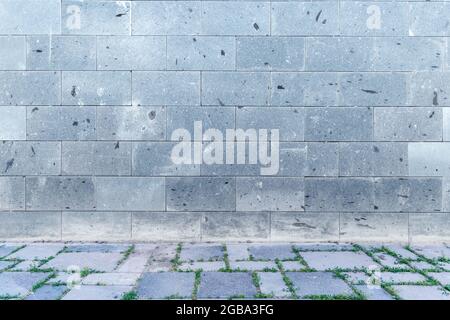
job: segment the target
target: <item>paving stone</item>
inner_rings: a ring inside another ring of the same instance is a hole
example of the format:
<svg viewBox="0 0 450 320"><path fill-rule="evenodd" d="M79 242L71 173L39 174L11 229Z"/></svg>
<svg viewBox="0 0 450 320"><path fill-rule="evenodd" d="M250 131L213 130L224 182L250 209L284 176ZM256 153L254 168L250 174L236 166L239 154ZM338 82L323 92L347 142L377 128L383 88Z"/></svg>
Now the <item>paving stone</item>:
<svg viewBox="0 0 450 320"><path fill-rule="evenodd" d="M75 284L80 283L82 279L80 274L79 273L75 273L57 272L55 277L53 277L46 282L49 284L61 285L70 284Z"/></svg>
<svg viewBox="0 0 450 320"><path fill-rule="evenodd" d="M223 246L219 245L208 245L198 244L196 245L187 245L182 248L180 255L180 259L183 261L201 261L222 260L224 252L223 250Z"/></svg>
<svg viewBox="0 0 450 320"><path fill-rule="evenodd" d="M281 244L283 245L271 244L267 244L263 245L253 245L249 247L249 252L253 259L258 260L272 260L277 259L284 260L295 259L296 256L292 249L292 246L288 244L287 245Z"/></svg>
<svg viewBox="0 0 450 320"><path fill-rule="evenodd" d="M87 268L97 271L102 272L110 272L115 269L123 254L115 253L87 252L72 252L70 253L62 253L47 263L42 266L42 268L53 268L61 271L65 271L73 267L78 268L81 270Z"/></svg>
<svg viewBox="0 0 450 320"><path fill-rule="evenodd" d="M170 297L175 297L190 298L194 288L194 284L195 274L186 272L180 273L167 272L165 273L144 273L137 286L137 292L140 299L162 299Z"/></svg>
<svg viewBox="0 0 450 320"><path fill-rule="evenodd" d="M150 260L163 261L169 261L175 258L177 249L177 246L172 244L158 244L158 245L149 251L148 250Z"/></svg>
<svg viewBox="0 0 450 320"><path fill-rule="evenodd" d="M274 270L278 270L278 268L275 262L271 261L231 261L230 264L230 268L234 270L247 271L263 271L267 269Z"/></svg>
<svg viewBox="0 0 450 320"><path fill-rule="evenodd" d="M298 261L282 261L281 263L285 271L300 271L305 269L306 267Z"/></svg>
<svg viewBox="0 0 450 320"><path fill-rule="evenodd" d="M68 289L66 286L60 286L44 285L28 296L27 296L25 300L56 300L60 298Z"/></svg>
<svg viewBox="0 0 450 320"><path fill-rule="evenodd" d="M294 244L294 246L297 250L302 251L350 251L354 250L354 249L353 245L349 244L327 243L306 243L304 244Z"/></svg>
<svg viewBox="0 0 450 320"><path fill-rule="evenodd" d="M74 288L65 295L61 300L121 300L123 295L134 288L131 286L97 286L83 285L78 287Z"/></svg>
<svg viewBox="0 0 450 320"><path fill-rule="evenodd" d="M9 259L30 260L45 260L49 258L49 257L53 257L65 247L61 244L30 244L25 247L14 253L8 257Z"/></svg>
<svg viewBox="0 0 450 320"><path fill-rule="evenodd" d="M228 259L231 261L241 260L245 260L249 259L248 245L246 244L229 244L226 246L228 257Z"/></svg>
<svg viewBox="0 0 450 320"><path fill-rule="evenodd" d="M427 279L422 275L418 273L402 272L380 272L378 275L383 283L412 283L425 282Z"/></svg>
<svg viewBox="0 0 450 320"><path fill-rule="evenodd" d="M0 296L23 296L29 293L33 286L49 277L51 273L39 273L17 272L4 272L0 274Z"/></svg>
<svg viewBox="0 0 450 320"><path fill-rule="evenodd" d="M135 253L136 254L131 254L123 263L118 266L116 270L117 272L126 273L142 273L145 269L146 266L149 259L149 255L145 254Z"/></svg>
<svg viewBox="0 0 450 320"><path fill-rule="evenodd" d="M267 294L272 295L275 297L288 297L292 295L284 282L281 273L263 272L258 272L257 274L259 278L259 283L262 294Z"/></svg>
<svg viewBox="0 0 450 320"><path fill-rule="evenodd" d="M97 273L91 274L82 279L82 285L103 285L110 286L108 285L121 286L134 286L139 278L140 274L136 273Z"/></svg>
<svg viewBox="0 0 450 320"><path fill-rule="evenodd" d="M2 271L10 267L15 263L11 261L0 261L0 271Z"/></svg>
<svg viewBox="0 0 450 320"><path fill-rule="evenodd" d="M442 245L438 246L422 246L424 247L418 246L413 246L412 249L419 254L424 256L429 259L434 259L445 258L450 259L450 248L448 248Z"/></svg>
<svg viewBox="0 0 450 320"><path fill-rule="evenodd" d="M286 275L292 282L298 296L303 297L311 295L327 295L331 296L336 295L350 295L354 293L349 286L341 279L335 277L332 273L326 272L287 272Z"/></svg>
<svg viewBox="0 0 450 320"><path fill-rule="evenodd" d="M445 286L450 285L450 273L446 272L428 272L427 275L430 276L438 281L443 285Z"/></svg>
<svg viewBox="0 0 450 320"><path fill-rule="evenodd" d="M202 299L205 298L221 298L240 297L253 298L257 292L252 282L252 276L248 273L231 273L209 272L203 272L201 278L201 280L198 291L198 298Z"/></svg>
<svg viewBox="0 0 450 320"><path fill-rule="evenodd" d="M4 246L0 246L0 258L2 258L6 257L16 250L20 248L22 246L16 245L2 245Z"/></svg>
<svg viewBox="0 0 450 320"><path fill-rule="evenodd" d="M429 286L399 285L397 286L391 286L395 291L402 299L407 300L450 300L450 295L444 292L443 289L437 286Z"/></svg>
<svg viewBox="0 0 450 320"><path fill-rule="evenodd" d="M371 283L371 280L376 279L374 280L379 280L373 276L372 277L363 272L345 272L344 271L343 276L345 276L346 280L352 284L364 284Z"/></svg>
<svg viewBox="0 0 450 320"><path fill-rule="evenodd" d="M37 268L41 263L38 261L29 260L25 260L15 265L12 269L12 270L17 271L28 271L33 268Z"/></svg>
<svg viewBox="0 0 450 320"><path fill-rule="evenodd" d="M408 269L410 268L406 265L400 262L394 257L385 253L373 253L374 257L378 259L383 266L391 268L397 268Z"/></svg>
<svg viewBox="0 0 450 320"><path fill-rule="evenodd" d="M156 261L150 260L152 261L149 261L144 270L146 271L144 272L167 272L172 271L173 267L173 266L172 262L168 261Z"/></svg>
<svg viewBox="0 0 450 320"><path fill-rule="evenodd" d="M64 252L88 252L111 253L122 253L128 250L131 246L132 245L122 244L112 244L102 243L96 244L83 243L79 244L70 244L66 245Z"/></svg>
<svg viewBox="0 0 450 320"><path fill-rule="evenodd" d="M225 268L225 263L221 261L210 261L206 262L194 262L182 263L178 268L179 270L186 271L192 271L201 270L206 272L213 271L218 271Z"/></svg>
<svg viewBox="0 0 450 320"><path fill-rule="evenodd" d="M412 252L399 245L385 245L385 247L389 250L390 250L399 256L406 259L411 259L415 260L419 258Z"/></svg>
<svg viewBox="0 0 450 320"><path fill-rule="evenodd" d="M317 270L325 270L337 268L346 269L356 269L367 268L372 267L377 265L370 257L361 252L301 252L300 256L301 255L308 265L310 267Z"/></svg>
<svg viewBox="0 0 450 320"><path fill-rule="evenodd" d="M414 268L421 270L432 270L437 269L439 268L431 264L424 261L413 261L409 264Z"/></svg>
<svg viewBox="0 0 450 320"><path fill-rule="evenodd" d="M369 287L366 285L356 285L355 288L361 292L368 300L394 300L385 290L380 287Z"/></svg>

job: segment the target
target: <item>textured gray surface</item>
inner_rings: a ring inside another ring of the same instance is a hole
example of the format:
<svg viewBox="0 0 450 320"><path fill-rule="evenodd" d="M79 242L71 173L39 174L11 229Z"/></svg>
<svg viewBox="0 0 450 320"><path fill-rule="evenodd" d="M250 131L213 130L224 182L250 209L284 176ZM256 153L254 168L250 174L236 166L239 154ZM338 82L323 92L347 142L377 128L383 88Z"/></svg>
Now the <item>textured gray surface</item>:
<svg viewBox="0 0 450 320"><path fill-rule="evenodd" d="M0 240L194 241L361 241L430 242L450 240L450 145L450 79L448 1L336 1L196 1L0 0ZM178 139L171 134L179 127L194 135L194 121L203 121L203 129L280 129L280 165L276 176L262 177L259 164L174 164L170 154Z"/></svg>

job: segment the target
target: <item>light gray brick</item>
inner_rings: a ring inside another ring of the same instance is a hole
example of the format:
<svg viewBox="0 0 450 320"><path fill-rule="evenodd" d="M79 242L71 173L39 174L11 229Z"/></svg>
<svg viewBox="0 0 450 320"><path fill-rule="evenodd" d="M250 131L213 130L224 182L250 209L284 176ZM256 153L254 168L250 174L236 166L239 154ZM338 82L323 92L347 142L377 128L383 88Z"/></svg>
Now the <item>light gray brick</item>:
<svg viewBox="0 0 450 320"><path fill-rule="evenodd" d="M188 240L200 240L200 229L202 214L200 213L179 213L173 212L169 213L165 212L136 212L133 213L132 234L133 240L144 241L166 241L183 239Z"/></svg>
<svg viewBox="0 0 450 320"><path fill-rule="evenodd" d="M450 89L447 87L450 80L450 72L419 72L417 73L411 73L409 80L409 96L408 105L415 106L450 106Z"/></svg>
<svg viewBox="0 0 450 320"><path fill-rule="evenodd" d="M182 177L178 178L166 178L167 210L170 211L234 211L236 207L235 190L235 178Z"/></svg>
<svg viewBox="0 0 450 320"><path fill-rule="evenodd" d="M97 241L102 240L131 240L131 213L123 212L62 212L62 240L78 240L89 241L93 240Z"/></svg>
<svg viewBox="0 0 450 320"><path fill-rule="evenodd" d="M347 37L338 38L332 37L321 37L319 38L308 38L306 42L306 70L311 71L367 71L371 69L373 63L374 43L373 38Z"/></svg>
<svg viewBox="0 0 450 320"><path fill-rule="evenodd" d="M389 141L442 141L442 110L438 108L375 108L374 117L374 137L376 140Z"/></svg>
<svg viewBox="0 0 450 320"><path fill-rule="evenodd" d="M339 147L340 146L336 143L307 143L307 161L306 176L338 176Z"/></svg>
<svg viewBox="0 0 450 320"><path fill-rule="evenodd" d="M271 19L272 35L337 35L339 32L339 24L338 26L339 16L338 3L334 1L323 1L319 2L276 2L272 4Z"/></svg>
<svg viewBox="0 0 450 320"><path fill-rule="evenodd" d="M441 3L414 3L410 4L410 16L411 22L409 30L409 35L414 36L450 36L450 26L448 22L448 17L447 13L450 11L450 3Z"/></svg>
<svg viewBox="0 0 450 320"><path fill-rule="evenodd" d="M167 107L167 138L169 139L178 141L178 137L171 138L173 131L179 129L185 129L190 133L192 141L194 138L194 122L198 121L202 122L203 131L210 129L219 129L223 134L225 140L226 129L233 129L235 120L235 112L234 108L224 107Z"/></svg>
<svg viewBox="0 0 450 320"><path fill-rule="evenodd" d="M167 69L172 70L231 70L235 69L236 49L235 38L223 36L219 37L209 36L205 37L199 36L169 36L167 39Z"/></svg>
<svg viewBox="0 0 450 320"><path fill-rule="evenodd" d="M356 1L343 1L340 5L340 30L343 35L379 36L408 36L409 21L408 17L409 5L405 2L374 2L366 1L362 2ZM379 17L380 24L377 23Z"/></svg>
<svg viewBox="0 0 450 320"><path fill-rule="evenodd" d="M199 34L201 30L201 23L200 19L201 13L201 1L134 1L132 4L132 35L192 35Z"/></svg>
<svg viewBox="0 0 450 320"><path fill-rule="evenodd" d="M97 107L97 138L100 140L162 140L165 138L166 126L166 108L162 107Z"/></svg>
<svg viewBox="0 0 450 320"><path fill-rule="evenodd" d="M30 70L96 70L96 38L92 36L57 36L51 35L49 36L31 36L27 37L27 68Z"/></svg>
<svg viewBox="0 0 450 320"><path fill-rule="evenodd" d="M269 103L269 97L270 79L268 73L224 72L202 72L202 104L205 105L266 105Z"/></svg>
<svg viewBox="0 0 450 320"><path fill-rule="evenodd" d="M101 1L89 0L85 1L75 0L62 0L62 34L68 34L91 35L129 35L131 30L130 21L130 1Z"/></svg>
<svg viewBox="0 0 450 320"><path fill-rule="evenodd" d="M96 187L97 207L98 210L122 210L145 211L153 211L164 210L165 204L164 178L150 178L128 177L97 177L95 183Z"/></svg>
<svg viewBox="0 0 450 320"><path fill-rule="evenodd" d="M4 106L0 108L0 112L2 116L0 118L0 140L26 140L26 107L14 106L15 107Z"/></svg>
<svg viewBox="0 0 450 320"><path fill-rule="evenodd" d="M95 131L96 119L95 107L27 107L27 140L91 140L95 139L96 135Z"/></svg>
<svg viewBox="0 0 450 320"><path fill-rule="evenodd" d="M23 177L0 177L0 210L8 211L17 210L21 210L25 209L25 181Z"/></svg>
<svg viewBox="0 0 450 320"><path fill-rule="evenodd" d="M0 212L0 239L11 241L29 241L38 240L57 241L61 240L61 212L16 212L12 213L6 212Z"/></svg>
<svg viewBox="0 0 450 320"><path fill-rule="evenodd" d="M375 204L375 209L379 211L390 212L433 212L442 210L442 182L440 178L374 178Z"/></svg>
<svg viewBox="0 0 450 320"><path fill-rule="evenodd" d="M237 211L304 211L304 185L303 178L286 178L263 177L259 178L236 178L236 207Z"/></svg>
<svg viewBox="0 0 450 320"><path fill-rule="evenodd" d="M148 72L133 72L133 105L199 105L200 101L200 72Z"/></svg>
<svg viewBox="0 0 450 320"><path fill-rule="evenodd" d="M338 73L296 73L292 72L288 73L271 73L271 74L272 89L271 92L271 104L276 105L299 106L297 105L314 106L335 106L339 105L338 96Z"/></svg>
<svg viewBox="0 0 450 320"><path fill-rule="evenodd" d="M17 36L0 36L0 70L26 70L26 44L25 37Z"/></svg>
<svg viewBox="0 0 450 320"><path fill-rule="evenodd" d="M1 170L0 175L56 175L60 174L61 160L61 146L59 142L39 142L12 141L8 142L4 142L0 144L0 158Z"/></svg>
<svg viewBox="0 0 450 320"><path fill-rule="evenodd" d="M27 210L90 210L95 209L95 191L94 182L91 177L48 177L41 176L37 177L26 177L26 206Z"/></svg>
<svg viewBox="0 0 450 320"><path fill-rule="evenodd" d="M443 141L450 141L450 109L448 108L442 108L443 118Z"/></svg>
<svg viewBox="0 0 450 320"><path fill-rule="evenodd" d="M97 61L99 70L164 70L166 67L166 41L165 37L142 36L108 36L104 37L98 37L97 48Z"/></svg>
<svg viewBox="0 0 450 320"><path fill-rule="evenodd" d="M341 213L340 218L340 240L348 242L355 241L365 242L369 241L394 242L408 242L408 214L388 213L380 213Z"/></svg>
<svg viewBox="0 0 450 320"><path fill-rule="evenodd" d="M71 71L64 71L62 78L62 105L131 105L131 72L123 71Z"/></svg>
<svg viewBox="0 0 450 320"><path fill-rule="evenodd" d="M307 108L305 122L305 141L370 141L373 137L372 118L373 112L372 108L341 108Z"/></svg>
<svg viewBox="0 0 450 320"><path fill-rule="evenodd" d="M205 35L269 35L270 31L270 6L268 2L251 2L227 1L225 2L209 1L202 2L201 27L201 33Z"/></svg>
<svg viewBox="0 0 450 320"><path fill-rule="evenodd" d="M337 241L339 238L339 213L311 213L303 212L299 213L291 212L284 213L280 212L275 212L271 214L271 241Z"/></svg>
<svg viewBox="0 0 450 320"><path fill-rule="evenodd" d="M247 130L248 129L257 129L255 130L265 129L269 130L278 129L281 141L303 141L304 137L304 115L305 113L303 108L283 108L275 107L271 108L263 107L260 108L256 107L252 107L244 108L246 107L236 109L236 128Z"/></svg>
<svg viewBox="0 0 450 320"><path fill-rule="evenodd" d="M406 104L407 94L407 82L406 74L402 73L343 73L340 78L340 103L344 106L393 106L391 105L401 106Z"/></svg>
<svg viewBox="0 0 450 320"><path fill-rule="evenodd" d="M62 173L68 175L131 175L131 143L127 142L94 142L88 141L84 142L72 141L64 141L62 144L62 153L61 157L62 165Z"/></svg>
<svg viewBox="0 0 450 320"><path fill-rule="evenodd" d="M450 212L450 177L443 177L442 180L442 192L443 210L445 212Z"/></svg>
<svg viewBox="0 0 450 320"><path fill-rule="evenodd" d="M409 174L412 176L450 176L450 168L448 164L448 160L450 155L450 143L434 143L420 142L418 143L408 143Z"/></svg>
<svg viewBox="0 0 450 320"><path fill-rule="evenodd" d="M2 0L0 3L0 34L59 34L61 26L60 18L61 6L59 0Z"/></svg>
<svg viewBox="0 0 450 320"><path fill-rule="evenodd" d="M305 211L341 211L345 212L358 211L370 211L373 209L374 189L372 179L366 178L305 178Z"/></svg>
<svg viewBox="0 0 450 320"><path fill-rule="evenodd" d="M280 159L278 176L295 176L299 177L304 176L307 169L307 146L305 143L287 142L283 143L283 141L280 145Z"/></svg>
<svg viewBox="0 0 450 320"><path fill-rule="evenodd" d="M176 144L175 142L138 142L133 144L133 161L132 163L134 176L169 176L200 175L200 165L190 164L175 164L172 159L172 150Z"/></svg>
<svg viewBox="0 0 450 320"><path fill-rule="evenodd" d="M450 239L450 213L410 213L410 232L411 242L416 243L421 243L419 242L428 243L433 242L437 243L448 242Z"/></svg>
<svg viewBox="0 0 450 320"><path fill-rule="evenodd" d="M4 71L0 71L0 105L58 105L61 101L61 78L59 72L48 72L44 71L40 72L26 72Z"/></svg>
<svg viewBox="0 0 450 320"><path fill-rule="evenodd" d="M268 239L270 233L269 229L270 221L270 213L266 212L213 212L209 213L205 213L204 219L202 221L202 240L209 240L228 241L249 239L254 240L259 240Z"/></svg>
<svg viewBox="0 0 450 320"><path fill-rule="evenodd" d="M408 175L408 147L406 143L341 143L339 153L339 176L403 176Z"/></svg>
<svg viewBox="0 0 450 320"><path fill-rule="evenodd" d="M236 45L237 47L237 70L286 70L300 71L304 69L304 39L295 37L238 37Z"/></svg>

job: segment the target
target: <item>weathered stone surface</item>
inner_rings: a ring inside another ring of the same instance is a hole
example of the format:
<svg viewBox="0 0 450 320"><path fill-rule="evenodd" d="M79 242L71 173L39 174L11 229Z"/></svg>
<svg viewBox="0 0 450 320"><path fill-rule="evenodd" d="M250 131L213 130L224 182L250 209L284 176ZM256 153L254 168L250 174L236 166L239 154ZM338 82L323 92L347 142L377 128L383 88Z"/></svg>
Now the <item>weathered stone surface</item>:
<svg viewBox="0 0 450 320"><path fill-rule="evenodd" d="M137 286L137 292L140 299L160 299L172 297L186 298L190 298L193 292L195 275L191 272L176 273L170 272L165 273L144 273Z"/></svg>
<svg viewBox="0 0 450 320"><path fill-rule="evenodd" d="M275 297L289 297L291 294L286 286L280 273L264 273L258 272L257 274L259 278L259 282L261 293L271 295Z"/></svg>
<svg viewBox="0 0 450 320"><path fill-rule="evenodd" d="M61 300L121 300L124 294L131 291L134 288L131 286L100 286L82 285L79 287L74 288L65 295Z"/></svg>
<svg viewBox="0 0 450 320"><path fill-rule="evenodd" d="M70 269L74 268L77 270L89 269L94 270L100 272L110 272L115 269L115 268L122 257L122 255L118 253L85 252L72 252L68 253L62 253L42 266L42 268L53 268L60 271L70 271Z"/></svg>
<svg viewBox="0 0 450 320"><path fill-rule="evenodd" d="M450 300L450 297L448 293L444 292L442 288L437 286L429 286L400 285L396 286L391 286L398 294L402 299L407 300Z"/></svg>
<svg viewBox="0 0 450 320"><path fill-rule="evenodd" d="M295 259L296 256L291 245L287 244L268 244L264 245L251 245L248 250L253 259L258 260L272 260L276 259L285 260Z"/></svg>
<svg viewBox="0 0 450 320"><path fill-rule="evenodd" d="M41 273L15 272L4 272L0 274L0 296L20 297L28 294L31 290L34 285L47 278L52 274L48 273Z"/></svg>
<svg viewBox="0 0 450 320"><path fill-rule="evenodd" d="M60 286L44 285L28 296L27 296L25 300L56 300L60 298L68 289L64 286Z"/></svg>
<svg viewBox="0 0 450 320"><path fill-rule="evenodd" d="M253 298L257 293L252 281L251 274L243 272L234 273L204 272L201 277L201 280L198 291L198 298L225 298L240 297Z"/></svg>
<svg viewBox="0 0 450 320"><path fill-rule="evenodd" d="M335 295L351 295L353 292L349 286L341 279L335 277L333 273L327 272L287 272L286 275L292 282L296 292L299 297L322 295L334 296Z"/></svg>
<svg viewBox="0 0 450 320"><path fill-rule="evenodd" d="M306 262L308 266L314 269L322 271L336 268L345 269L360 269L373 267L378 265L368 256L361 252L346 252L301 252L300 254Z"/></svg>

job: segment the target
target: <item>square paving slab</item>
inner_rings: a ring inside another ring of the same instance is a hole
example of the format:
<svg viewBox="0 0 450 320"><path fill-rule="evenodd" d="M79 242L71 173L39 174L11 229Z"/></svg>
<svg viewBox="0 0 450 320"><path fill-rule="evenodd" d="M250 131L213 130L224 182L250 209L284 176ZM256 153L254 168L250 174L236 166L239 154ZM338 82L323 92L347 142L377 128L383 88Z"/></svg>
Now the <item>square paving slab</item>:
<svg viewBox="0 0 450 320"><path fill-rule="evenodd" d="M296 257L295 253L293 252L292 245L288 244L284 245L265 244L267 245L263 245L251 246L249 248L249 252L253 259L258 260L273 260L277 259L284 260L295 259Z"/></svg>
<svg viewBox="0 0 450 320"><path fill-rule="evenodd" d="M81 270L87 268L97 271L106 272L110 272L114 270L120 260L123 256L123 254L117 253L88 252L87 252L72 252L68 253L62 253L42 266L42 268L53 268L60 271L66 271L69 269L79 268Z"/></svg>
<svg viewBox="0 0 450 320"><path fill-rule="evenodd" d="M211 261L222 260L224 255L223 246L219 245L207 245L200 244L196 245L187 245L181 249L180 258L183 261Z"/></svg>
<svg viewBox="0 0 450 320"><path fill-rule="evenodd" d="M301 255L308 265L310 267L316 270L320 271L333 269L337 268L344 269L358 269L367 268L379 265L368 256L361 252L301 252L300 256Z"/></svg>
<svg viewBox="0 0 450 320"><path fill-rule="evenodd" d="M409 300L450 300L450 296L448 292L444 292L442 288L437 286L428 286L406 285L391 286L395 291L402 299Z"/></svg>
<svg viewBox="0 0 450 320"><path fill-rule="evenodd" d="M329 272L287 272L286 274L292 282L296 292L299 297L322 295L332 296L341 295L352 295L353 293L352 289L341 279L335 277L333 273Z"/></svg>
<svg viewBox="0 0 450 320"><path fill-rule="evenodd" d="M204 272L201 276L201 281L199 286L198 295L198 299L209 298L222 298L241 297L250 298L255 296L257 292L255 287L252 281L252 277L250 273L242 272L229 273L211 272Z"/></svg>
<svg viewBox="0 0 450 320"><path fill-rule="evenodd" d="M144 273L137 286L137 292L140 299L165 299L170 297L189 298L192 296L194 285L195 274L192 272L183 272L179 273L173 272L166 272L164 273Z"/></svg>
<svg viewBox="0 0 450 320"><path fill-rule="evenodd" d="M31 244L23 248L12 254L8 257L9 259L32 260L44 260L57 255L57 253L61 251L64 247L64 245L52 244Z"/></svg>
<svg viewBox="0 0 450 320"><path fill-rule="evenodd" d="M0 297L5 296L21 296L25 295L30 292L34 285L48 278L52 274L48 273L41 273L19 272L4 272L0 274Z"/></svg>
<svg viewBox="0 0 450 320"><path fill-rule="evenodd" d="M392 296L388 294L385 290L380 287L371 286L363 285L356 285L355 288L361 292L368 300L394 300Z"/></svg>
<svg viewBox="0 0 450 320"><path fill-rule="evenodd" d="M62 286L44 285L28 296L27 295L26 300L55 300L61 298L64 293L68 290L67 286Z"/></svg>
<svg viewBox="0 0 450 320"><path fill-rule="evenodd" d="M80 286L76 286L65 295L61 300L121 300L124 294L132 290L134 288L131 286L99 286L84 285Z"/></svg>
<svg viewBox="0 0 450 320"><path fill-rule="evenodd" d="M258 274L260 288L262 294L266 294L275 297L290 297L291 293L287 287L280 272L276 272L278 273L272 272L260 272L256 274Z"/></svg>

